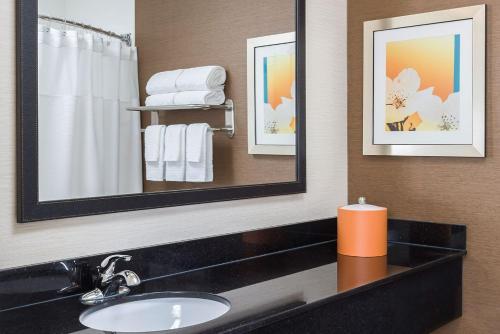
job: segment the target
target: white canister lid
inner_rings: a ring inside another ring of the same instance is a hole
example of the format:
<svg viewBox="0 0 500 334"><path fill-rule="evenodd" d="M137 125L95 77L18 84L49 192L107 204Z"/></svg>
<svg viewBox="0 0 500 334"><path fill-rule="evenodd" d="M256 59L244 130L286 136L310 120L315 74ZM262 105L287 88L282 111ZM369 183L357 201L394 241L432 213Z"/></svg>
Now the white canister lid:
<svg viewBox="0 0 500 334"><path fill-rule="evenodd" d="M366 204L366 198L361 196L358 200L358 204L349 205L339 208L344 210L359 211L381 211L386 210L386 208L373 205L369 204Z"/></svg>

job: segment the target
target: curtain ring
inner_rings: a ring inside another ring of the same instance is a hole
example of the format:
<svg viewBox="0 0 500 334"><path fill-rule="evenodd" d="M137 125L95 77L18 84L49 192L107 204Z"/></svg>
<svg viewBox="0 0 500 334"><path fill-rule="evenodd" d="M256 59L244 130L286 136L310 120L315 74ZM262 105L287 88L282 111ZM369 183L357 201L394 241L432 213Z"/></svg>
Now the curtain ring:
<svg viewBox="0 0 500 334"><path fill-rule="evenodd" d="M62 32L63 32L63 36L66 36L67 32L67 20L65 16L64 20Z"/></svg>

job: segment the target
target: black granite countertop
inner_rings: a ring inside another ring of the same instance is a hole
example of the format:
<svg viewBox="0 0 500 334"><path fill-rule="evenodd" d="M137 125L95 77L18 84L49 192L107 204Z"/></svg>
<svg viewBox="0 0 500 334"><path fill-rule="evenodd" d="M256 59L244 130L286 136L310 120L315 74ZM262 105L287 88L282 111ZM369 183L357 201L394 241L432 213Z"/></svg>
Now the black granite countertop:
<svg viewBox="0 0 500 334"><path fill-rule="evenodd" d="M367 289L373 289L388 282L401 279L414 272L446 263L464 255L466 251L453 249L406 244L397 242L389 243L387 257L371 258L357 258L337 255L336 240L330 240L227 262L145 280L141 285L133 289L132 294L171 291L193 291L214 293L227 298L231 304L231 311L217 319L204 324L167 332L176 334L207 333L244 333L315 307L320 304L334 301ZM46 333L55 334L80 333L102 333L94 330L87 329L79 323L79 315L87 308L78 302L78 296L71 296L0 311L0 334Z"/></svg>

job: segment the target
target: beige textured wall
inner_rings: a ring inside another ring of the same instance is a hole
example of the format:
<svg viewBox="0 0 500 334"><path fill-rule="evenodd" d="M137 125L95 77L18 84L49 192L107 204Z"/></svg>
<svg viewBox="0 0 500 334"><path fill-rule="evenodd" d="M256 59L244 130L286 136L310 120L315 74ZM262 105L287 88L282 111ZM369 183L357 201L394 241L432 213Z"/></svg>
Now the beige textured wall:
<svg viewBox="0 0 500 334"><path fill-rule="evenodd" d="M349 197L352 202L362 194L373 202L388 207L390 216L395 218L465 224L468 228L468 253L464 263L464 282L463 317L439 330L440 333L498 333L500 325L500 254L497 247L500 236L500 228L497 209L499 205L498 184L500 173L499 119L497 106L500 66L500 0L414 0L410 1L390 0L349 0L348 5L348 70L349 92L348 98L349 170ZM487 155L487 159L410 157L368 157L362 155L362 107L363 21L480 4L487 3Z"/></svg>
<svg viewBox="0 0 500 334"><path fill-rule="evenodd" d="M308 190L306 194L171 208L43 222L23 225L16 224L15 215L15 48L15 0L2 0L0 6L0 126L0 268L17 266L70 257L80 256L221 234L254 229L334 216L337 206L344 204L347 198L346 105L346 0L307 0L307 111L307 128Z"/></svg>

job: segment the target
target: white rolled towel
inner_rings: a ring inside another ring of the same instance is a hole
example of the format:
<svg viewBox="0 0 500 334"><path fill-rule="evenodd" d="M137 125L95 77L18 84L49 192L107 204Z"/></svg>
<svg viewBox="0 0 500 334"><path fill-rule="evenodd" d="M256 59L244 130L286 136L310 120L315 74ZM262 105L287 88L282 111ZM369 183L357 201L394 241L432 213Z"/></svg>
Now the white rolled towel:
<svg viewBox="0 0 500 334"><path fill-rule="evenodd" d="M220 66L203 66L205 67L200 67L185 69L177 79L176 84L177 91L200 91L223 90L226 79L226 72L224 68Z"/></svg>
<svg viewBox="0 0 500 334"><path fill-rule="evenodd" d="M167 94L160 94L152 95L147 97L145 103L146 106L157 106L174 105L175 103L175 95L178 93L169 93Z"/></svg>
<svg viewBox="0 0 500 334"><path fill-rule="evenodd" d="M225 93L221 90L214 91L187 91L175 93L161 94L153 95L147 97L145 102L147 107L148 106L182 105L199 104L219 105L225 103Z"/></svg>
<svg viewBox="0 0 500 334"><path fill-rule="evenodd" d="M176 82L178 78L184 70L180 68L179 70L167 71L157 73L152 76L148 81L146 85L146 91L148 95L165 94L170 93L174 93L178 91L176 87Z"/></svg>
<svg viewBox="0 0 500 334"><path fill-rule="evenodd" d="M175 94L174 101L174 105L198 104L202 104L219 105L225 103L225 93L221 90L217 90L213 91L186 91L180 92Z"/></svg>
<svg viewBox="0 0 500 334"><path fill-rule="evenodd" d="M176 70L157 73L150 78L146 86L146 91L148 95L164 94L185 91L200 91L223 90L226 79L226 72L224 68L220 66L204 66L193 68Z"/></svg>

